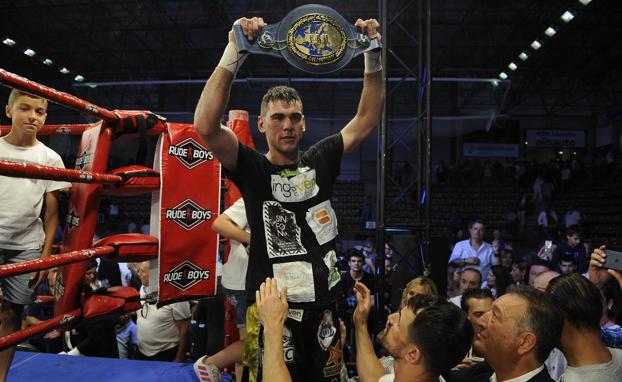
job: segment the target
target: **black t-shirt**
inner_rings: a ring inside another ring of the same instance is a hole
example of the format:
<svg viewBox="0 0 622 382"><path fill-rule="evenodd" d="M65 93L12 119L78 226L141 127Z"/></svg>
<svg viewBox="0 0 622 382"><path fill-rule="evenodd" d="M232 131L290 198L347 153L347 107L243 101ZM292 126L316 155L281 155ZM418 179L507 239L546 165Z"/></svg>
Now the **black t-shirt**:
<svg viewBox="0 0 622 382"><path fill-rule="evenodd" d="M352 277L349 271L342 274L342 288L346 299L354 295L353 286L354 288L355 281ZM365 285L369 289L371 294L374 295L376 292L376 287L375 278L370 274L366 272L363 272L363 276L359 281Z"/></svg>
<svg viewBox="0 0 622 382"><path fill-rule="evenodd" d="M336 263L335 238L337 234L337 219L330 202L333 185L340 171L340 163L343 151L343 140L341 134L337 133L324 139L310 147L308 151L301 153L299 162L293 165L275 166L263 155L240 143L236 168L233 172L225 169L226 176L233 181L241 191L251 232L249 261L246 283L248 301L254 302L255 292L266 277L274 277L288 286L288 300L291 307L309 308L323 306L336 301L341 295L341 289L338 285L340 275Z"/></svg>

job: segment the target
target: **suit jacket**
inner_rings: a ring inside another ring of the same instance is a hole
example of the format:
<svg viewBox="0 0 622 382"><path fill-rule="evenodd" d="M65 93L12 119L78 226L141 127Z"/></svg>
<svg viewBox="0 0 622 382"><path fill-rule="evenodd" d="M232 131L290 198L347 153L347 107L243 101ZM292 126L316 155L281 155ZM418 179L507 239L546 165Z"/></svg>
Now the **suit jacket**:
<svg viewBox="0 0 622 382"><path fill-rule="evenodd" d="M484 363L477 364L468 368L457 370L452 370L446 375L444 377L447 382L489 382L492 375L493 371L487 363L483 362ZM555 382L550 376L545 366L542 371L528 380L528 382Z"/></svg>
<svg viewBox="0 0 622 382"><path fill-rule="evenodd" d="M546 367L544 367L542 371L530 379L529 378L529 382L554 382L552 378L550 376Z"/></svg>

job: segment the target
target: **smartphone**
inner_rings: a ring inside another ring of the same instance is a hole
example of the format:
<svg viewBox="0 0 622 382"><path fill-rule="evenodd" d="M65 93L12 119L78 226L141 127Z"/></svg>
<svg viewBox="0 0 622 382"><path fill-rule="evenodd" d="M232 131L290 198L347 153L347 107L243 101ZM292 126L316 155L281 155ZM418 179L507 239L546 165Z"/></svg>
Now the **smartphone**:
<svg viewBox="0 0 622 382"><path fill-rule="evenodd" d="M606 252L606 256L604 264L603 262L603 267L620 271L622 271L622 251L607 249Z"/></svg>

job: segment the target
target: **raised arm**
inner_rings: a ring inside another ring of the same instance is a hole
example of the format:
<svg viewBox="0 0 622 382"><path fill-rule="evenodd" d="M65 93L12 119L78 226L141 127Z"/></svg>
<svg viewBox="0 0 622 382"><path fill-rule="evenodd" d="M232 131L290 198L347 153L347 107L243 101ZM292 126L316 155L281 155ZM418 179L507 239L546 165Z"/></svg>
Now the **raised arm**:
<svg viewBox="0 0 622 382"><path fill-rule="evenodd" d="M194 127L207 145L209 150L213 152L225 168L233 170L237 165L238 140L234 133L229 129L221 124L221 119L227 107L232 83L239 68L247 56L238 54L234 32L230 31L228 44L219 63L208 80L203 90L196 107L194 118ZM251 19L241 18L235 22L240 24L245 34L249 40L253 40L261 31L264 25L263 19L255 17Z"/></svg>
<svg viewBox="0 0 622 382"><path fill-rule="evenodd" d="M283 330L288 311L287 292L286 288L282 289L280 297L278 294L277 280L268 278L261 284L260 288L256 293L256 298L258 313L264 329L263 380L274 382L291 382L292 380L284 360L283 339Z"/></svg>
<svg viewBox="0 0 622 382"><path fill-rule="evenodd" d="M357 372L361 382L374 382L379 380L386 373L376 354L368 332L367 321L372 305L371 293L367 287L360 282L356 282L354 287L356 294L357 304L353 316L353 320L355 327L356 353L356 362Z"/></svg>
<svg viewBox="0 0 622 382"><path fill-rule="evenodd" d="M347 154L354 150L379 124L385 96L384 82L382 76L382 66L380 56L380 52L368 52L364 53L365 59L365 70L363 88L356 115L341 131L344 144L344 154ZM380 27L379 23L374 19L370 19L366 20L358 19L355 24L358 27L370 37L381 39L381 35L378 31Z"/></svg>

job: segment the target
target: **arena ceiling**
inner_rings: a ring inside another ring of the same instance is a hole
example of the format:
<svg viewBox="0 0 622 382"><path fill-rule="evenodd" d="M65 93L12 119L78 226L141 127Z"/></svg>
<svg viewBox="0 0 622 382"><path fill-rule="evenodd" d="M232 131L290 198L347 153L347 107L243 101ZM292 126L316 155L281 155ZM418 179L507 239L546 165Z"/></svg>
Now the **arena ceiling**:
<svg viewBox="0 0 622 382"><path fill-rule="evenodd" d="M198 0L159 1L65 0L19 0L0 4L0 38L12 38L17 43L13 48L0 43L0 67L7 70L88 99L110 108L131 108L148 109L188 121L203 84L220 58L231 23L241 16L261 16L269 23L280 21L292 8L305 3L300 1L244 0L240 1ZM494 113L504 116L591 116L608 122L621 115L622 69L618 58L622 49L622 2L618 0L594 0L586 6L577 0L432 0L432 35L433 113L437 116L464 116ZM338 118L353 114L360 89L361 59L354 61L342 71L317 78L298 71L271 56L250 57L239 74L230 105L256 112L259 95L267 86L278 82L293 83L305 96L306 113L317 117ZM388 75L394 79L389 86L389 114L394 118L409 118L415 114L417 86L413 76L417 73L418 17L418 0L390 0L388 4L389 32L385 41L389 49ZM358 17L379 17L379 2L363 0L322 1L353 22ZM502 70L510 76L496 86L482 79L497 79ZM560 16L570 8L576 17L568 23L561 21ZM551 25L558 30L553 37L546 37L544 31ZM539 39L543 46L535 51L529 46L534 39ZM27 48L34 50L36 55L30 58L22 53ZM524 63L517 55L523 50L529 57ZM513 61L520 67L513 72L506 67ZM85 76L84 83L75 83L75 74ZM63 74L57 69L65 65L72 73ZM41 62L49 57L55 64L47 66Z"/></svg>

